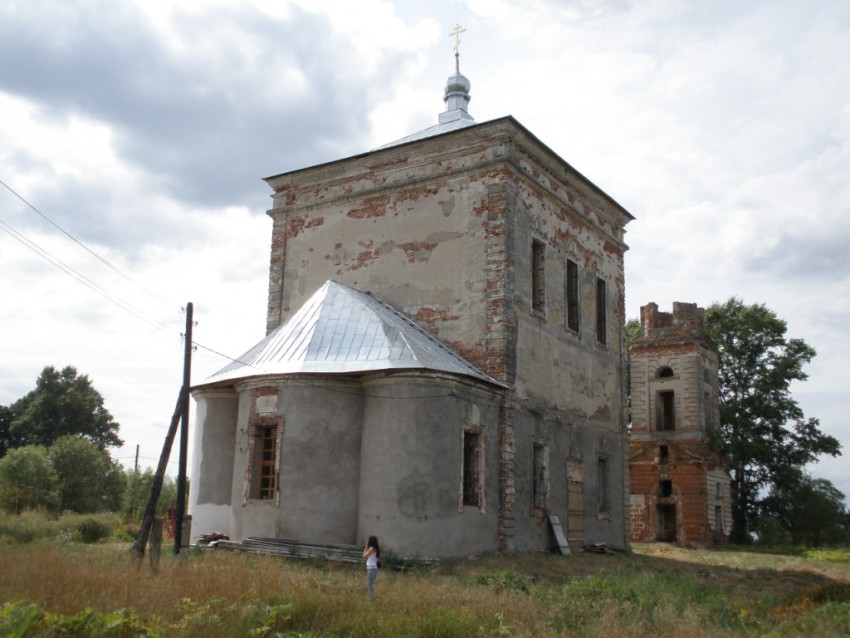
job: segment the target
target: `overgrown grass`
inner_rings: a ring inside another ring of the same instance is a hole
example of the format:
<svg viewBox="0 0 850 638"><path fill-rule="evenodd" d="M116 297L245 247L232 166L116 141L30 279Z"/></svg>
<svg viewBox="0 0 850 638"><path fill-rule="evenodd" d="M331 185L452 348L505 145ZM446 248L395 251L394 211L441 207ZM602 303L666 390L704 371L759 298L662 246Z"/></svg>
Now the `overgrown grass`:
<svg viewBox="0 0 850 638"><path fill-rule="evenodd" d="M128 535L119 515L115 513L85 514L68 513L60 515L50 515L41 511L26 511L18 515L0 515L0 546L12 543L29 543L39 540L97 542L113 536L126 540Z"/></svg>
<svg viewBox="0 0 850 638"><path fill-rule="evenodd" d="M194 552L187 564L165 551L158 570L128 560L129 543L58 543L47 534L40 540L0 545L0 636L149 636L153 637L260 636L294 638L386 636L395 638L517 636L587 636L662 637L850 635L850 564L803 557L772 556L720 551L691 551L665 546L644 547L626 558L581 553L568 557L545 554L497 556L399 572L382 568L377 581L378 601L368 602L363 566L216 551Z"/></svg>

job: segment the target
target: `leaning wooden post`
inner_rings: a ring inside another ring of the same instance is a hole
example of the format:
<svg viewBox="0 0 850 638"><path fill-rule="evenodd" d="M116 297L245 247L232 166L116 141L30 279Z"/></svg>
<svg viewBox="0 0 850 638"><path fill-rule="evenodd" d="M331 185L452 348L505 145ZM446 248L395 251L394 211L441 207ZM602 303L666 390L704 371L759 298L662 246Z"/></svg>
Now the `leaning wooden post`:
<svg viewBox="0 0 850 638"><path fill-rule="evenodd" d="M151 492L137 537L131 549L131 558L139 560L144 556L145 548L153 522L157 502L159 498L170 453L182 412L184 401L184 395L188 393L188 388L184 386L180 391L175 409L163 447L159 462L152 486Z"/></svg>
<svg viewBox="0 0 850 638"><path fill-rule="evenodd" d="M151 543L150 560L151 568L154 572L158 571L159 562L160 558L163 532L163 517L155 515L152 527L150 539Z"/></svg>

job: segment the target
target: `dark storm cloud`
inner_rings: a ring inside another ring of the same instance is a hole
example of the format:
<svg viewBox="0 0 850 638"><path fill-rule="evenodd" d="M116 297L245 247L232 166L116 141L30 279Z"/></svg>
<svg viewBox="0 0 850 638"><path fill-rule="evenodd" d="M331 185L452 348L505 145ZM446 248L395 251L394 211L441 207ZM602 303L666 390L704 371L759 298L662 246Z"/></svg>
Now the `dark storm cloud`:
<svg viewBox="0 0 850 638"><path fill-rule="evenodd" d="M262 57L248 66L231 38L216 60L175 54L134 7L112 2L61 3L51 4L29 2L0 9L0 89L39 105L41 119L60 120L79 114L112 127L119 159L157 182L161 193L191 207L246 205L262 213L271 203L262 177L366 150L370 93L362 88L389 76L400 60L387 55L369 74L344 72L347 42L335 38L322 17L293 9L286 20L274 20L250 8L216 13L215 17L183 14L173 21L181 43L190 47L224 24L230 33L236 32ZM67 195L75 185L57 180L54 199L46 192L40 202L51 210L62 201L74 201L77 217L81 210L104 223L91 225L91 238L120 231L115 212L128 204L113 200L95 187L77 186L70 200ZM284 66L300 70L307 83L287 96L287 86L281 86ZM141 222L135 240L144 240L146 225ZM120 185L103 184L104 189L120 189Z"/></svg>

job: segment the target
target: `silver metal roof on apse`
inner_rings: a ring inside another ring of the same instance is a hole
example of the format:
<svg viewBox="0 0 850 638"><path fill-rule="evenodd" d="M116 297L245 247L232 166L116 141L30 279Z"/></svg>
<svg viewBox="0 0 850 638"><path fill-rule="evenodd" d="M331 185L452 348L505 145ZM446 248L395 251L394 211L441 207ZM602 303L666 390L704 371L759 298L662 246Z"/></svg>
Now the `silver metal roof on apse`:
<svg viewBox="0 0 850 638"><path fill-rule="evenodd" d="M304 373L358 373L394 369L427 369L463 375L499 385L504 385L484 374L407 317L387 304L369 294L329 280L289 319L240 357L209 377L205 384L271 374Z"/></svg>

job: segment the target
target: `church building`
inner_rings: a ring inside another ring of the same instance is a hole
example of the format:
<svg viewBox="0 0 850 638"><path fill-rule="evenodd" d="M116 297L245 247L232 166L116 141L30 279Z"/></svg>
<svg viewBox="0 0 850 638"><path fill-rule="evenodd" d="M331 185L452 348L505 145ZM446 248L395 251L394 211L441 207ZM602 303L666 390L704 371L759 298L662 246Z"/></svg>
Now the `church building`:
<svg viewBox="0 0 850 638"><path fill-rule="evenodd" d="M479 123L469 114L470 84L456 61L445 90L446 108L434 126L363 154L268 177L273 203L266 335L242 356L192 389L197 406L190 502L194 535L220 530L233 538L266 537L330 544L362 544L369 535L379 536L383 550L405 556L458 557L489 551L541 552L557 546L552 517L556 517L572 550L595 543L625 550L628 546L628 442L625 377L624 227L633 216L510 116Z"/></svg>

